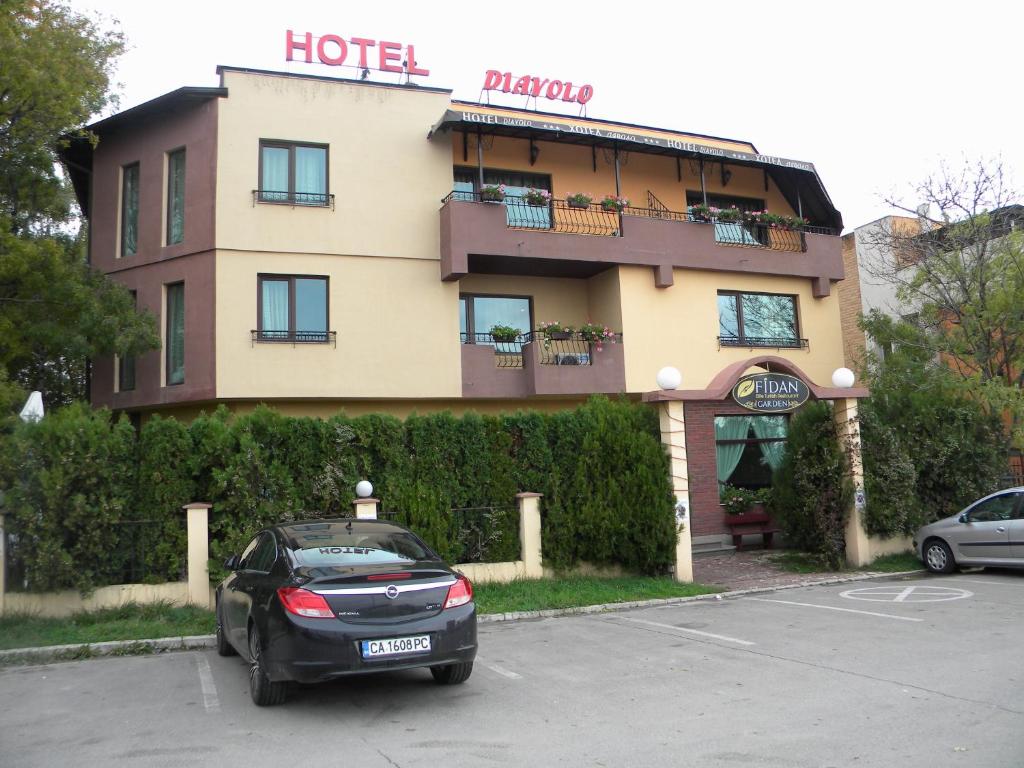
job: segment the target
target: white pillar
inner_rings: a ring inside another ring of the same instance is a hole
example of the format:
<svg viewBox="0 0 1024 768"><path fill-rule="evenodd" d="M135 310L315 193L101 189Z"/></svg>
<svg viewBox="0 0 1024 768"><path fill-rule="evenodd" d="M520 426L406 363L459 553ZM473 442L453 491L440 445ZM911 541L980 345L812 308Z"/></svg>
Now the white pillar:
<svg viewBox="0 0 1024 768"><path fill-rule="evenodd" d="M676 581L693 582L692 546L690 527L690 507L685 432L684 407L681 401L670 400L659 403L659 411L661 439L670 458L670 472L672 487L676 500L676 513L677 533L675 575Z"/></svg>
<svg viewBox="0 0 1024 768"><path fill-rule="evenodd" d="M848 476L855 492L848 516L845 532L846 558L849 564L857 567L869 564L872 560L871 543L864 529L862 522L864 507L864 482L857 400L852 398L844 398L833 401L834 417L840 442L847 455L849 465Z"/></svg>
<svg viewBox="0 0 1024 768"><path fill-rule="evenodd" d="M543 578L542 559L541 524L539 502L542 495L538 493L524 492L516 495L519 512L519 529L521 548L521 558L524 564L525 578Z"/></svg>
<svg viewBox="0 0 1024 768"><path fill-rule="evenodd" d="M379 500L375 498L359 498L352 501L355 519L367 519L376 520L377 516Z"/></svg>
<svg viewBox="0 0 1024 768"><path fill-rule="evenodd" d="M212 505L204 502L197 502L183 506L187 516L187 534L188 556L187 562L188 602L199 607L210 608L209 551L208 521L209 511Z"/></svg>

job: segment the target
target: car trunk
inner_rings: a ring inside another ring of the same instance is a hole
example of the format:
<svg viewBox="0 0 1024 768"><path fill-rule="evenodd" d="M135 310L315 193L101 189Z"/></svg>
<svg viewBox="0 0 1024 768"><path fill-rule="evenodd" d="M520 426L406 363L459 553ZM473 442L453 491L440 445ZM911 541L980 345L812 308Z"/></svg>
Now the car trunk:
<svg viewBox="0 0 1024 768"><path fill-rule="evenodd" d="M424 564L410 566L341 567L333 568L296 568L296 576L310 578L303 588L321 594L340 620L351 624L380 623L398 623L420 619L438 614L442 610L450 586L455 578L447 570Z"/></svg>

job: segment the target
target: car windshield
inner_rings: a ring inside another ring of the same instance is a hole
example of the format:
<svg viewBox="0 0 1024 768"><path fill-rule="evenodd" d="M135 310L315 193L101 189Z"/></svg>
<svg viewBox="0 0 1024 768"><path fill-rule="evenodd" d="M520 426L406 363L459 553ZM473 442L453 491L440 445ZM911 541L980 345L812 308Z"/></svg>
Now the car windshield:
<svg viewBox="0 0 1024 768"><path fill-rule="evenodd" d="M310 566L342 566L410 563L434 558L412 535L399 532L387 531L367 533L363 532L348 532L343 530L312 533L295 537L297 548L292 549L297 565Z"/></svg>

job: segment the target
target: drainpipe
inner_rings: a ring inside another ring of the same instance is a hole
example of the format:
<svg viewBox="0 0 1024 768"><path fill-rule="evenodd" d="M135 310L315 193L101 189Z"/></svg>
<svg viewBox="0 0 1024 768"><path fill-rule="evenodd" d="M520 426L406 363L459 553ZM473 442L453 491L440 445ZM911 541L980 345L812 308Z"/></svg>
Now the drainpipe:
<svg viewBox="0 0 1024 768"><path fill-rule="evenodd" d="M614 150L614 168L615 174L616 196L621 198L621 187L620 170L619 151L616 143Z"/></svg>
<svg viewBox="0 0 1024 768"><path fill-rule="evenodd" d="M707 206L707 197L705 184L704 163L703 158L700 161L700 172L701 190L703 205Z"/></svg>
<svg viewBox="0 0 1024 768"><path fill-rule="evenodd" d="M479 187L481 190L484 185L483 154L482 141L482 131L478 126L477 133L477 161L478 165Z"/></svg>

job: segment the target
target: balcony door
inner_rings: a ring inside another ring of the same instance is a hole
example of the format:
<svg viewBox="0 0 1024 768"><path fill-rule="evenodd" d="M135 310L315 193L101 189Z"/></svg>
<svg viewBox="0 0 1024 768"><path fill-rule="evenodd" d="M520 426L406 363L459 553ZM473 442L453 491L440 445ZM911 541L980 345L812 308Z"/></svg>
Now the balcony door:
<svg viewBox="0 0 1024 768"><path fill-rule="evenodd" d="M528 334L532 327L531 319L531 301L529 297L471 295L465 294L460 297L460 328L461 338L464 343L470 343L496 345L489 331L495 326L505 326L515 328L522 334ZM517 342L507 342L502 345L515 344L521 348L522 340L518 338Z"/></svg>
<svg viewBox="0 0 1024 768"><path fill-rule="evenodd" d="M505 185L505 202L507 220L509 227L551 229L551 213L550 206L532 206L526 203L523 197L530 188L551 191L551 175L484 169L484 185ZM462 168L454 172L454 190L456 199L473 199L473 192L478 191L475 187L479 175L475 170Z"/></svg>
<svg viewBox="0 0 1024 768"><path fill-rule="evenodd" d="M740 222L715 222L715 229L716 242L735 245L755 246L768 244L767 234L763 227L746 226ZM735 207L744 212L761 211L766 209L765 201L761 199L709 194L706 197L708 206L724 209ZM688 191L687 196L687 207L694 206L703 202L703 198L700 192Z"/></svg>

